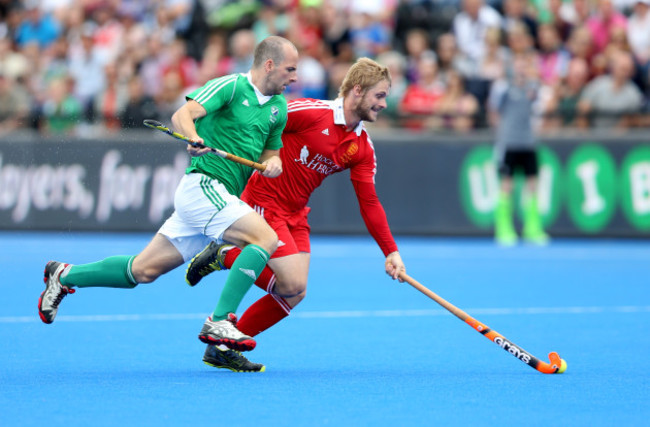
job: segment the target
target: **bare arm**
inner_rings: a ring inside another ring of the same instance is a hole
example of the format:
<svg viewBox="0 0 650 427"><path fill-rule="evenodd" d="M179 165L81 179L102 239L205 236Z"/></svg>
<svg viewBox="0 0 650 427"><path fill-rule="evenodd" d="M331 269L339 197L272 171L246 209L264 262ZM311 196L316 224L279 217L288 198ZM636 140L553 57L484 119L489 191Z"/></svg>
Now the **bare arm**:
<svg viewBox="0 0 650 427"><path fill-rule="evenodd" d="M203 106L194 100L189 100L173 114L171 120L174 127L178 132L186 136L195 142L204 143L204 140L197 133L194 121L197 119L205 116L207 112ZM201 156L210 152L210 148L198 148L188 145L187 148L188 153L192 156Z"/></svg>

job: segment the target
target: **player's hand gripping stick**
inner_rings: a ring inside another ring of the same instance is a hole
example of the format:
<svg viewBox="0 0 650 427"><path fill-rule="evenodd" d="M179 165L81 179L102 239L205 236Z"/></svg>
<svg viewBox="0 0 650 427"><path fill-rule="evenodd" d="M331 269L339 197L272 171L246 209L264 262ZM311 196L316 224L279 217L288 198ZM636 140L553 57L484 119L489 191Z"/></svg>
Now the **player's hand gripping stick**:
<svg viewBox="0 0 650 427"><path fill-rule="evenodd" d="M181 140L194 147L199 148L208 148L213 153L223 158L255 169L261 172L265 172L266 165L255 162L232 154L212 147L208 147L203 144L193 141L186 136L171 130L158 121L150 119L146 119L143 123L147 127L161 131L177 139Z"/></svg>

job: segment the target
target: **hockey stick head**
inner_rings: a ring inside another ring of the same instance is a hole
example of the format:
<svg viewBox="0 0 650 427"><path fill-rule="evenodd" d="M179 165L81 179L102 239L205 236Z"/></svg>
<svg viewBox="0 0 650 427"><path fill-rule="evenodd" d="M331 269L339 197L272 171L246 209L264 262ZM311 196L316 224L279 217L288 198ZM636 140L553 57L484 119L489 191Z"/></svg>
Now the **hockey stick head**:
<svg viewBox="0 0 650 427"><path fill-rule="evenodd" d="M560 358L559 354L556 352L552 352L550 353L549 354L550 364L552 368L557 369L552 373L557 373L559 374L564 373L567 368L567 364L564 360Z"/></svg>
<svg viewBox="0 0 650 427"><path fill-rule="evenodd" d="M162 130L167 130L167 129L161 122L151 119L145 119L143 122L144 125L150 128Z"/></svg>

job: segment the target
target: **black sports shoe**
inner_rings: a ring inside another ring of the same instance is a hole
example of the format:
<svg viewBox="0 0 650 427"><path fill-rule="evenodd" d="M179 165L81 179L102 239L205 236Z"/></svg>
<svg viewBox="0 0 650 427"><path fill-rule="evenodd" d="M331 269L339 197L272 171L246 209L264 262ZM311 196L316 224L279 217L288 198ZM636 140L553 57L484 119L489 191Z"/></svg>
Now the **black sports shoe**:
<svg viewBox="0 0 650 427"><path fill-rule="evenodd" d="M204 277L215 271L218 271L226 269L224 263L225 253L235 246L228 244L218 245L213 241L191 260L186 271L185 280L191 286L195 286Z"/></svg>
<svg viewBox="0 0 650 427"><path fill-rule="evenodd" d="M203 362L207 365L218 368L228 369L234 372L265 372L265 365L251 362L238 351L228 349L224 351L213 345L208 345L203 357Z"/></svg>

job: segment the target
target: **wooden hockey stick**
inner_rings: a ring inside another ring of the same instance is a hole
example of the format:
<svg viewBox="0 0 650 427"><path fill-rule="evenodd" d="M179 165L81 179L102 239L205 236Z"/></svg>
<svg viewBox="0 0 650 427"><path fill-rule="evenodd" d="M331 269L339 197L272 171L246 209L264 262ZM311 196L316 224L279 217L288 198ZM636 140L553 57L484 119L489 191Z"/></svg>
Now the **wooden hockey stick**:
<svg viewBox="0 0 650 427"><path fill-rule="evenodd" d="M496 344L517 358L540 372L547 374L562 373L566 370L566 362L555 352L549 353L550 363L547 363L535 357L520 347L516 345L497 332L491 329L486 325L468 315L467 313L450 303L405 273L401 273L400 277L409 284L433 300Z"/></svg>

